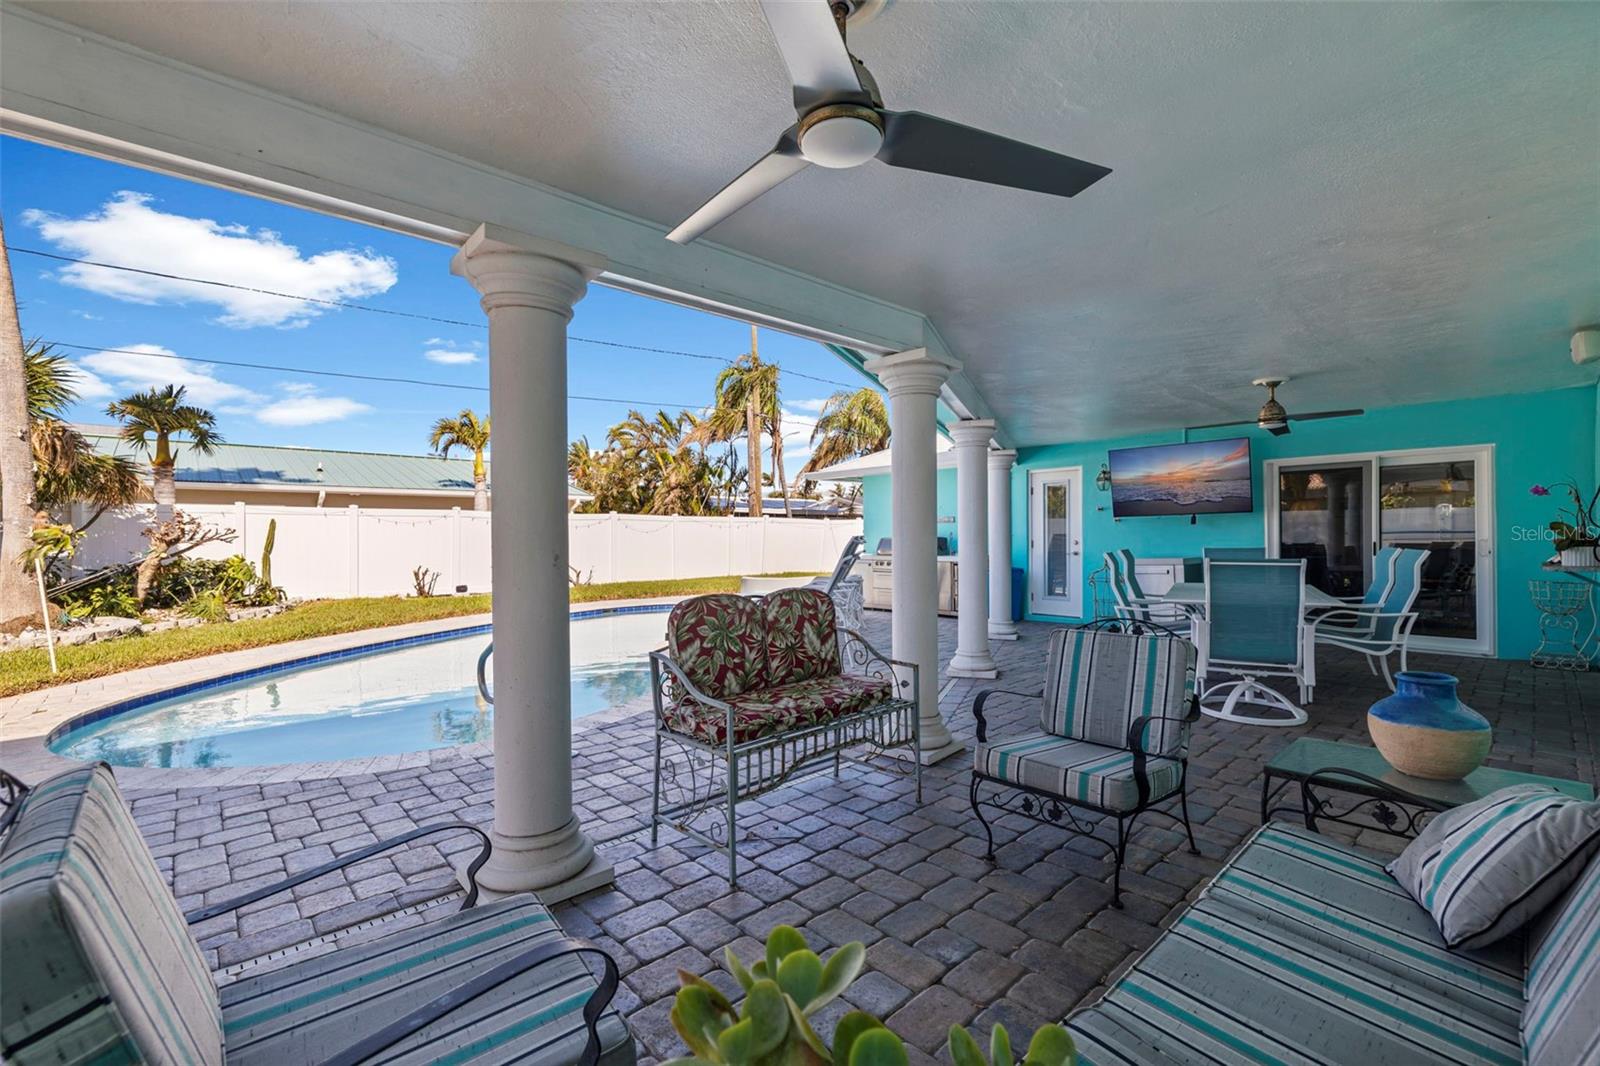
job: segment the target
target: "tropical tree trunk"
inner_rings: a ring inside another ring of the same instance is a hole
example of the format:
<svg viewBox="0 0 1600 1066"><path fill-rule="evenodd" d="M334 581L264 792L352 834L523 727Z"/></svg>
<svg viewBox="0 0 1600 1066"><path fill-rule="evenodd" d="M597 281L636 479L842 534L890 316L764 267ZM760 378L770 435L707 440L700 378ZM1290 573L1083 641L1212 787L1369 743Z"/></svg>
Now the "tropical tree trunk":
<svg viewBox="0 0 1600 1066"><path fill-rule="evenodd" d="M487 511L489 507L489 502L485 476L480 473L474 475L474 510L480 512Z"/></svg>
<svg viewBox="0 0 1600 1066"><path fill-rule="evenodd" d="M753 389L746 406L748 503L747 513L752 517L764 517L764 507L762 503L762 485L761 408L759 395Z"/></svg>
<svg viewBox="0 0 1600 1066"><path fill-rule="evenodd" d="M23 346L8 256L3 248L4 232L0 223L0 626L37 614L37 593L20 560L32 534L34 483L29 436Z"/></svg>
<svg viewBox="0 0 1600 1066"><path fill-rule="evenodd" d="M152 463L153 491L155 503L155 519L157 523L164 523L173 518L175 507L175 466L170 463Z"/></svg>
<svg viewBox="0 0 1600 1066"><path fill-rule="evenodd" d="M772 430L772 447L775 478L783 502L785 517L793 517L792 509L782 451L782 427L781 410L774 411Z"/></svg>

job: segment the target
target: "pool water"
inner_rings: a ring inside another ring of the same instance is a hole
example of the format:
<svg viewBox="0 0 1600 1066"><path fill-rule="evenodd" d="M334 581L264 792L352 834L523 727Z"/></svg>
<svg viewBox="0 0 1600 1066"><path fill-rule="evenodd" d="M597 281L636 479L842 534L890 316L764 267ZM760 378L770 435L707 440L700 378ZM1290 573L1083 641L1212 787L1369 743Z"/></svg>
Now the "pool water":
<svg viewBox="0 0 1600 1066"><path fill-rule="evenodd" d="M450 747L491 739L493 709L477 692L476 663L491 635L480 633L280 671L158 702L70 731L49 744L52 751L71 758L104 760L115 765L168 768L212 768L360 758ZM574 719L644 699L649 695L648 652L664 643L664 612L607 614L572 621L571 700Z"/></svg>

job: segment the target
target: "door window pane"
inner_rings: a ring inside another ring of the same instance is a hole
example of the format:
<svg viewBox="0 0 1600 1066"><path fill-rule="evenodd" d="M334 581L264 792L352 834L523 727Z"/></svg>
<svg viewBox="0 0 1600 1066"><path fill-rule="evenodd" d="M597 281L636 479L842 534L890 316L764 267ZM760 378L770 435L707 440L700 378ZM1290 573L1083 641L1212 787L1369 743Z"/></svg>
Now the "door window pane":
<svg viewBox="0 0 1600 1066"><path fill-rule="evenodd" d="M1044 527L1046 542L1046 594L1050 596L1068 596L1068 549L1069 531L1066 484L1055 483L1044 485Z"/></svg>
<svg viewBox="0 0 1600 1066"><path fill-rule="evenodd" d="M1413 634L1474 640L1477 636L1476 539L1476 495L1475 462L1468 460L1420 463L1384 463L1379 470L1380 540L1387 546L1427 549L1430 553L1423 566L1421 588L1414 609L1420 613Z"/></svg>
<svg viewBox="0 0 1600 1066"><path fill-rule="evenodd" d="M1279 476L1279 558L1306 560L1306 583L1335 596L1360 596L1364 591L1370 564L1370 546L1367 533L1368 465L1305 467L1282 471Z"/></svg>

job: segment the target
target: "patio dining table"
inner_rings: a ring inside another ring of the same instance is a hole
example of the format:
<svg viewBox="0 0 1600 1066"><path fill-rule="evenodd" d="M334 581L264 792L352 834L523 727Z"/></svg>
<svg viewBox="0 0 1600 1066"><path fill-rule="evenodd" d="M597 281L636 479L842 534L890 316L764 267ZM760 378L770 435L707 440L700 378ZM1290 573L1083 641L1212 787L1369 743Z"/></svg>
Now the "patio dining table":
<svg viewBox="0 0 1600 1066"><path fill-rule="evenodd" d="M1147 594L1146 599L1170 604L1179 607L1196 619L1203 618L1206 599L1206 587L1204 582L1178 582L1161 594ZM1322 612L1342 608L1348 608L1352 605L1308 583L1304 587L1304 615L1308 619ZM1314 632L1308 624L1304 639L1304 654L1307 688L1314 689L1316 682L1315 647ZM1195 626L1194 630L1199 657L1200 672L1203 677L1207 656L1203 626Z"/></svg>

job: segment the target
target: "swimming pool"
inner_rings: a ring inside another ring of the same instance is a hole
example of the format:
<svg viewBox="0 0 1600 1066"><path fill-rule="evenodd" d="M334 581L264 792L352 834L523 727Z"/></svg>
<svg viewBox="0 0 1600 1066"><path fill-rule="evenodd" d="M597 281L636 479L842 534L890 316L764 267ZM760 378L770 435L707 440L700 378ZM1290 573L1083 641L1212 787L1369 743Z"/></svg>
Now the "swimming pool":
<svg viewBox="0 0 1600 1066"><path fill-rule="evenodd" d="M345 759L405 753L491 740L493 708L478 696L476 662L491 636L490 626L480 626L405 642L386 644L272 667L101 710L92 722L71 721L49 737L50 750L70 758L106 760L114 765L165 768L213 768ZM648 651L663 645L666 607L576 614L571 622L573 718L646 699L649 688Z"/></svg>

